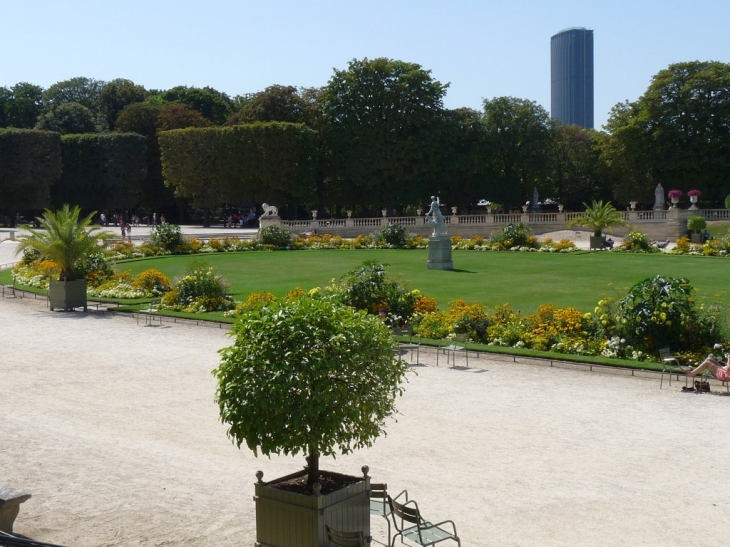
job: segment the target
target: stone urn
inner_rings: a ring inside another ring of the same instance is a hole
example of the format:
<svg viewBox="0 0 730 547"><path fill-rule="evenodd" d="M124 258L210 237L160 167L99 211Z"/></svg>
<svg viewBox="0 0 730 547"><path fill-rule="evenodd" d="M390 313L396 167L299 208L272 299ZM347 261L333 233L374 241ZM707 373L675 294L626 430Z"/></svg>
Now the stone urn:
<svg viewBox="0 0 730 547"><path fill-rule="evenodd" d="M631 201L630 202L630 207L633 212L635 210L638 203L637 201L633 200Z"/></svg>
<svg viewBox="0 0 730 547"><path fill-rule="evenodd" d="M347 212L346 210L347 216L348 219L352 217L353 210L352 212L352 210L348 210Z"/></svg>
<svg viewBox="0 0 730 547"><path fill-rule="evenodd" d="M529 205L523 205L522 207L523 213L527 213L529 209Z"/></svg>
<svg viewBox="0 0 730 547"><path fill-rule="evenodd" d="M416 211L417 212L417 216L422 216L423 212L423 209L419 207Z"/></svg>
<svg viewBox="0 0 730 547"><path fill-rule="evenodd" d="M453 207L451 207L452 215L457 215L457 207L455 206Z"/></svg>
<svg viewBox="0 0 730 547"><path fill-rule="evenodd" d="M388 211L388 209L387 208L383 208L381 211L383 217L387 217Z"/></svg>
<svg viewBox="0 0 730 547"><path fill-rule="evenodd" d="M317 219L318 210L313 210L311 211L312 219L315 220Z"/></svg>
<svg viewBox="0 0 730 547"><path fill-rule="evenodd" d="M562 213L564 209L564 205L562 204L558 204L558 209L560 213Z"/></svg>
<svg viewBox="0 0 730 547"><path fill-rule="evenodd" d="M692 205L688 208L691 210L697 210L698 208L696 205L696 204L698 200L698 196L694 195L690 195L689 197Z"/></svg>

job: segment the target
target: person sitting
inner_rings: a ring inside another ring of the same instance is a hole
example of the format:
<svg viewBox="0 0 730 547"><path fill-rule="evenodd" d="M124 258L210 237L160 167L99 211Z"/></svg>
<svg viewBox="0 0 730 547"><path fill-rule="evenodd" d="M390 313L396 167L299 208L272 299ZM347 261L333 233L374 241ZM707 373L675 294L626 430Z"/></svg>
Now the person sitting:
<svg viewBox="0 0 730 547"><path fill-rule="evenodd" d="M687 372L688 376L693 377L697 376L707 369L714 377L722 382L726 382L730 380L730 353L726 354L727 362L724 366L720 361L716 360L713 356L709 356L697 367Z"/></svg>
<svg viewBox="0 0 730 547"><path fill-rule="evenodd" d="M614 246L614 241L610 238L608 238L608 239L604 241L603 245L605 248L612 249Z"/></svg>

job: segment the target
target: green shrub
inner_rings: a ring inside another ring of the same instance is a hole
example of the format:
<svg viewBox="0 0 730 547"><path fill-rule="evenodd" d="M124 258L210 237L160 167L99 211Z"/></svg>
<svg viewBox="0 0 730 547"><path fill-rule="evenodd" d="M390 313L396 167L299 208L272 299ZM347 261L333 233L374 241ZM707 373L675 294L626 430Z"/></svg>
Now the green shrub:
<svg viewBox="0 0 730 547"><path fill-rule="evenodd" d="M515 247L532 247L537 248L536 242L535 238L530 236L530 228L520 222L510 223L498 234L492 238L492 243L497 245L498 248L509 249Z"/></svg>
<svg viewBox="0 0 730 547"><path fill-rule="evenodd" d="M415 303L420 294L416 291L410 291L406 288L405 283L397 281L388 277L385 271L386 264L379 264L374 261L364 261L360 267L353 270L341 278L333 290L342 303L366 311L371 314L377 314L380 308L385 308L398 326L409 322L414 312Z"/></svg>
<svg viewBox="0 0 730 547"><path fill-rule="evenodd" d="M281 249L289 249L292 245L292 237L290 232L273 225L260 230L258 237L258 242L266 248Z"/></svg>
<svg viewBox="0 0 730 547"><path fill-rule="evenodd" d="M211 267L204 265L193 265L186 275L175 283L175 289L165 294L163 303L174 309L192 313L211 311L226 310L233 307L232 299L227 295L228 285L220 276L215 275Z"/></svg>
<svg viewBox="0 0 730 547"><path fill-rule="evenodd" d="M151 245L165 252L176 254L186 247L186 243L183 234L179 225L163 223L153 227L151 231Z"/></svg>
<svg viewBox="0 0 730 547"><path fill-rule="evenodd" d="M659 249L650 242L648 238L644 233L637 231L631 231L624 239L621 245L613 250L621 252L646 253L659 252Z"/></svg>
<svg viewBox="0 0 730 547"><path fill-rule="evenodd" d="M396 248L405 248L407 241L407 230L405 226L399 223L388 223L379 233L377 236L378 243L383 242L389 246Z"/></svg>
<svg viewBox="0 0 730 547"><path fill-rule="evenodd" d="M614 333L633 347L646 352L655 352L659 347L670 346L676 351L689 350L712 345L721 335L719 328L718 309L706 309L698 305L693 298L694 290L687 279L656 276L647 279L633 286L626 297L618 302L613 317L609 316L605 319L610 324L604 325L609 335Z"/></svg>

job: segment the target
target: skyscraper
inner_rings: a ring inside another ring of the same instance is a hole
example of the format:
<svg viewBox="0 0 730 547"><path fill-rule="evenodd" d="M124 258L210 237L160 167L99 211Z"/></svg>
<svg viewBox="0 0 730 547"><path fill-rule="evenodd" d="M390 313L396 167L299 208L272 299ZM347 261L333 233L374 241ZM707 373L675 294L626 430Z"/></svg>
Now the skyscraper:
<svg viewBox="0 0 730 547"><path fill-rule="evenodd" d="M594 128L594 81L593 50L593 31L582 28L571 28L562 31L551 37L551 117L567 124L574 124L587 128Z"/></svg>

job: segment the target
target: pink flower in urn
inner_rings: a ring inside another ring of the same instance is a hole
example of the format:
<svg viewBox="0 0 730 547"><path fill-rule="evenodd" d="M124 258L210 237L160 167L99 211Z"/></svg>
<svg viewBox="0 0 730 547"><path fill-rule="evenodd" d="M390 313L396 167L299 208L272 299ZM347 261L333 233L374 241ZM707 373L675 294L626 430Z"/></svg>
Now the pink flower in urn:
<svg viewBox="0 0 730 547"><path fill-rule="evenodd" d="M679 199L682 195L682 191L680 190L675 189L669 191L668 194L669 199Z"/></svg>
<svg viewBox="0 0 730 547"><path fill-rule="evenodd" d="M692 189L686 194L690 197L700 197L702 193L698 190L696 189Z"/></svg>

